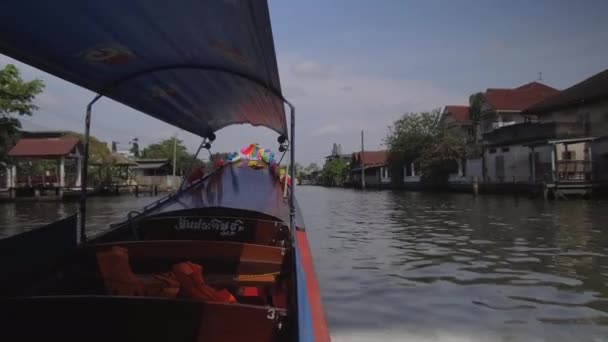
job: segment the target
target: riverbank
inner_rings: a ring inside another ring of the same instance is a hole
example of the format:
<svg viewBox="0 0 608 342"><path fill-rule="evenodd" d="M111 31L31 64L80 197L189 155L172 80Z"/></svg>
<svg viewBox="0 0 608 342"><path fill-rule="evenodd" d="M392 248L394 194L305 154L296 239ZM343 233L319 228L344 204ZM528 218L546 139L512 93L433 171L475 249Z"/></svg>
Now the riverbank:
<svg viewBox="0 0 608 342"><path fill-rule="evenodd" d="M399 190L425 192L438 192L467 193L475 195L492 195L521 196L533 198L558 199L578 199L601 198L608 196L608 185L603 183L585 184L568 183L552 184L537 184L521 182L516 182L510 183L504 182L500 183L480 182L452 182L442 185L436 185L428 184L419 181L415 182L408 182L400 184L394 184L389 182L366 184L366 189L394 190ZM361 189L361 185L352 183L342 186L333 186L329 188ZM326 185L312 183L308 182L300 185L327 187Z"/></svg>

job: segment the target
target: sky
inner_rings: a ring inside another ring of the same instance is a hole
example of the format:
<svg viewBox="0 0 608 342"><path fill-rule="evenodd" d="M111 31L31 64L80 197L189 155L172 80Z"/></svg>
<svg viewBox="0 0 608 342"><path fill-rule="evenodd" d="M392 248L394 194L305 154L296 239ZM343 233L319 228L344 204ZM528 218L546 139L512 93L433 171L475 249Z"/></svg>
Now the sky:
<svg viewBox="0 0 608 342"><path fill-rule="evenodd" d="M604 19L608 10L608 0L563 1L557 0L422 1L386 0L380 1L268 0L283 93L296 105L296 160L302 164L316 163L321 165L335 143L341 144L343 153L360 150L360 131L365 130L365 150L382 149L388 126L405 113L435 109L450 104L467 104L469 94L489 88L514 87L537 80L542 71L542 82L561 90L608 68L608 21ZM0 64L12 63L18 65L25 79L38 78L45 82L47 89L35 100L40 109L31 117L22 118L24 128L34 130L66 130L83 131L85 106L95 94L1 55ZM201 141L197 137L110 100L104 99L95 105L91 134L102 140L119 142L119 148L127 149L130 140L137 136L143 146L177 135L193 152ZM219 130L213 151L233 151L252 142L257 142L272 149L277 150L276 134L267 128L238 125Z"/></svg>

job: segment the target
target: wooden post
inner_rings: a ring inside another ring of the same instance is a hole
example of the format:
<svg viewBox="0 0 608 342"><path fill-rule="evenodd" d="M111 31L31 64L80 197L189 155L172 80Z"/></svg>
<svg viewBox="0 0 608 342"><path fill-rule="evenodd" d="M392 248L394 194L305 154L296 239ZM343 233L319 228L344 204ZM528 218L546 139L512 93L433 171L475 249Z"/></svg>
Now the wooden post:
<svg viewBox="0 0 608 342"><path fill-rule="evenodd" d="M59 181L59 185L61 188L65 187L65 158L63 157L62 156L60 160L59 171L60 177Z"/></svg>
<svg viewBox="0 0 608 342"><path fill-rule="evenodd" d="M361 134L361 152L360 157L361 177L361 188L364 189L365 189L365 177L364 150L364 132L362 129Z"/></svg>
<svg viewBox="0 0 608 342"><path fill-rule="evenodd" d="M477 196L478 194L479 187L478 183L478 179L476 175L473 180L473 192L474 196Z"/></svg>
<svg viewBox="0 0 608 342"><path fill-rule="evenodd" d="M17 166L15 165L13 165L11 169L11 183L10 187L15 188L17 184Z"/></svg>
<svg viewBox="0 0 608 342"><path fill-rule="evenodd" d="M11 188L12 180L11 174L12 172L11 168L7 167L6 168L6 186L9 190Z"/></svg>
<svg viewBox="0 0 608 342"><path fill-rule="evenodd" d="M77 174L75 187L81 187L82 177L82 156L79 154L77 158Z"/></svg>
<svg viewBox="0 0 608 342"><path fill-rule="evenodd" d="M135 187L135 196L138 197L139 197L139 185L136 184Z"/></svg>
<svg viewBox="0 0 608 342"><path fill-rule="evenodd" d="M531 179L533 184L536 184L536 157L534 147L531 147Z"/></svg>
<svg viewBox="0 0 608 342"><path fill-rule="evenodd" d="M557 183L557 177L558 179L557 170L557 166L556 168L557 160L557 147L554 143L551 155L552 176L552 181L555 183Z"/></svg>

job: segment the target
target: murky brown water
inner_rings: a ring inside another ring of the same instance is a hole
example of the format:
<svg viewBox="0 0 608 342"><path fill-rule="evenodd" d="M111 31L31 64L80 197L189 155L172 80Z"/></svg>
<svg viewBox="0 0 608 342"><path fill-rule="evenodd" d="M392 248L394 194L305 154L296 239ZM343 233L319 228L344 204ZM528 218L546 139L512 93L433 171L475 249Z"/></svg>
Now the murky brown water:
<svg viewBox="0 0 608 342"><path fill-rule="evenodd" d="M440 194L382 191L361 191L313 187L298 187L298 196L305 217L331 332L335 341L391 340L400 341L608 341L608 201L547 202L522 198L491 196L474 197L464 194ZM75 204L41 203L0 204L0 236L14 233L27 227L48 221L77 210ZM110 222L123 219L129 210L138 209L153 199L128 197L91 198L88 225L98 232Z"/></svg>

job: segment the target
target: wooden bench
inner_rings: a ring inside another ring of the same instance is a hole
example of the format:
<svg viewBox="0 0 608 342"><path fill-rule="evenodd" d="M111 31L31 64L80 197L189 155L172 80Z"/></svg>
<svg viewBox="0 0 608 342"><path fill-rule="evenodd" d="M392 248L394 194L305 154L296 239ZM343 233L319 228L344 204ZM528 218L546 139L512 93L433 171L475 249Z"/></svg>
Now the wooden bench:
<svg viewBox="0 0 608 342"><path fill-rule="evenodd" d="M137 273L152 273L160 271L166 271L172 264L183 261L192 261L202 265L206 273L232 274L236 275L245 274L264 274L281 272L286 253L284 248L235 242L187 240L163 240L159 241L133 241L88 245L89 252L93 253L116 246L127 249L133 270Z"/></svg>

